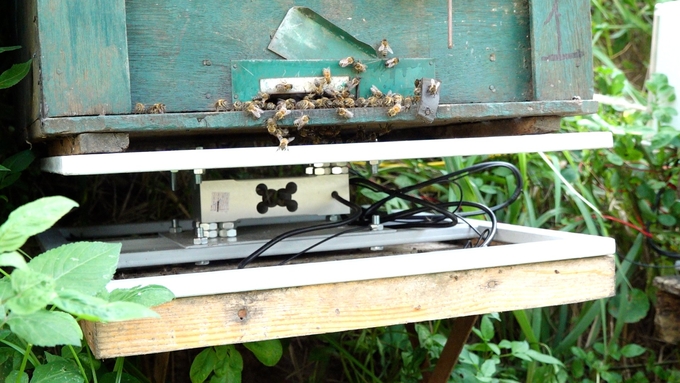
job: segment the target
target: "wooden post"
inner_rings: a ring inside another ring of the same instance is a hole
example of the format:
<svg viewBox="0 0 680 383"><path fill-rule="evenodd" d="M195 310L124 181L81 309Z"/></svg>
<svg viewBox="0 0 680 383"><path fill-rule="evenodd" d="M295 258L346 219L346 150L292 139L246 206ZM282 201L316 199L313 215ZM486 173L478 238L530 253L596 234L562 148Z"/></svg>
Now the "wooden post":
<svg viewBox="0 0 680 383"><path fill-rule="evenodd" d="M458 360L460 354L470 334L474 324L478 320L478 315L474 315L457 318L452 319L452 328L446 343L434 370L431 375L427 383L446 383L448 380Z"/></svg>

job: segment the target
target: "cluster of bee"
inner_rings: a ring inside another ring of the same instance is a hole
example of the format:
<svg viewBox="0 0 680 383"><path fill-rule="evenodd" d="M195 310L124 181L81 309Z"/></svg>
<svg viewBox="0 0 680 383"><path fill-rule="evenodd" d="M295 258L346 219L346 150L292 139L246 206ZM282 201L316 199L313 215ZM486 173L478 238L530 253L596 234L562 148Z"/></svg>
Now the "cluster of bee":
<svg viewBox="0 0 680 383"><path fill-rule="evenodd" d="M266 111L274 111L273 115L267 118L264 124L269 134L277 138L279 142L278 150L287 150L288 144L296 138L289 136L289 129L279 127L279 122L294 111L299 112L294 118L293 124L300 136L309 138L315 143L338 135L341 128L337 126L315 127L314 131L306 126L310 123L310 117L304 112L311 109L330 108L336 109L338 117L351 120L354 116L353 108L372 107L388 107L387 115L392 118L420 101L421 93L420 80L416 80L413 95L405 96L390 92L384 93L374 85L370 86L371 95L367 97L357 97L357 90L361 81L360 74L367 71L368 66L350 56L339 60L338 65L343 68L351 66L357 74L340 89L332 86L331 68L323 68L320 77L314 80L307 89L308 93L293 93L293 85L283 81L275 86L275 94L260 92L249 101L235 101L232 105L225 99L218 99L213 105L215 112L240 111L255 119L260 119ZM383 39L377 46L377 52L384 60L385 68L393 68L400 62L397 57L387 58L394 53L387 40ZM135 113L147 113L156 114L165 112L165 105L158 103L148 107L138 102L135 107ZM428 93L437 94L440 82L428 87Z"/></svg>
<svg viewBox="0 0 680 383"><path fill-rule="evenodd" d="M165 104L161 103L156 103L148 107L141 103L136 103L134 110L134 113L139 114L145 114L143 113L152 114L161 114L165 113L166 109L166 108Z"/></svg>

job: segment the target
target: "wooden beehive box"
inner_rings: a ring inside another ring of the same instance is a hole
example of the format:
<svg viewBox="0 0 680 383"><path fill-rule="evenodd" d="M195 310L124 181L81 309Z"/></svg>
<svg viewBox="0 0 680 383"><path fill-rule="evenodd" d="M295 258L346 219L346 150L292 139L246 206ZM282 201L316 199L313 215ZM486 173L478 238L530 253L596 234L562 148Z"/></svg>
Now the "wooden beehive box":
<svg viewBox="0 0 680 383"><path fill-rule="evenodd" d="M237 111L216 113L214 105L219 98L233 102L249 96L263 78L284 78L309 75L320 76L322 68L329 66L334 73L348 73L336 63L342 56L335 46L303 52L304 59L284 58L267 49L291 7L308 7L337 29L375 48L385 38L401 62L393 68L384 68L382 56L365 60L371 73L364 74L385 91L411 84L420 76L441 80L439 107L433 125L418 118L416 107L390 118L386 108L356 108L352 119L343 119L332 108L308 111L313 126L341 126L349 129L368 124L389 124L399 127L417 127L425 134L436 125L528 118L529 133L557 127L554 117L592 113L598 105L592 100L592 61L589 2L581 0L486 0L453 2L453 48L448 48L447 2L430 0L416 1L373 0L340 2L257 0L244 2L168 0L150 2L137 0L31 0L20 3L25 45L34 55L32 76L26 83L28 112L26 116L29 136L32 141L50 140L87 133L117 133L134 136L239 133L265 133L264 120L275 112L270 111L257 120ZM165 114L133 114L136 103L165 103ZM320 35L301 28L298 44ZM292 128L295 112L279 123ZM360 93L368 93L371 80L362 81ZM471 125L483 134L484 125ZM489 134L504 133L496 126ZM265 65L254 73L248 68Z"/></svg>

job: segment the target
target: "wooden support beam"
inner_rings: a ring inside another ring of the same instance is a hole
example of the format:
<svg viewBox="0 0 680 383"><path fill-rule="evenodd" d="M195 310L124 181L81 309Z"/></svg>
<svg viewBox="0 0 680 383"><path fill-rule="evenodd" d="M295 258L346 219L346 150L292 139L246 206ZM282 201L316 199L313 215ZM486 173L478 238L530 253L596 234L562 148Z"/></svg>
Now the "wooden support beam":
<svg viewBox="0 0 680 383"><path fill-rule="evenodd" d="M103 324L82 322L86 339L97 358L102 358L153 353L226 344L308 335L423 321L570 303L603 298L614 294L614 260L611 255L586 258L391 278L234 293L177 299L154 309L162 318Z"/></svg>
<svg viewBox="0 0 680 383"><path fill-rule="evenodd" d="M472 330L474 323L478 320L478 315L473 315L453 319L451 332L433 372L429 378L428 383L444 383L448 382L450 376L456 364L464 346Z"/></svg>

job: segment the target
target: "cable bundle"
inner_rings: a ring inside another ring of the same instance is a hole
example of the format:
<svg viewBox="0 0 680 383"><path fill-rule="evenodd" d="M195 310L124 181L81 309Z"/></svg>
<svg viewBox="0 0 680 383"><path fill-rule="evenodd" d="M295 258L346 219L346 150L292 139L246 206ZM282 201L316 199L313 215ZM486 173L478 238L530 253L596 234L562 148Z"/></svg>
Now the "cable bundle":
<svg viewBox="0 0 680 383"><path fill-rule="evenodd" d="M284 264L327 241L347 233L368 229L373 220L373 215L379 215L380 223L388 227L398 229L427 228L442 228L455 226L462 220L475 231L478 236L476 243L469 242L466 246L482 247L488 245L495 236L497 228L497 221L494 212L510 205L520 196L523 187L522 178L518 169L510 163L498 161L492 161L479 164L428 180L405 188L391 189L364 178L354 177L350 179L350 184L366 187L374 191L386 193L386 197L364 208L342 198L334 191L332 197L351 209L351 213L343 220L293 230L279 235L266 243L261 247L239 263L238 268L243 268L277 243L289 237L305 233L348 225L352 225L347 229L329 236L285 260L280 264ZM511 196L505 202L489 207L477 202L462 200L462 190L457 181L466 176L496 167L503 167L511 170L516 180L516 187ZM409 193L431 185L451 183L457 187L461 195L461 199L453 202L435 203L414 196ZM380 213L380 208L395 197L411 202L415 207L393 213ZM465 217L475 216L484 215L488 217L491 223L491 228L481 233L466 221ZM461 207L472 207L478 209L470 212L462 212Z"/></svg>

